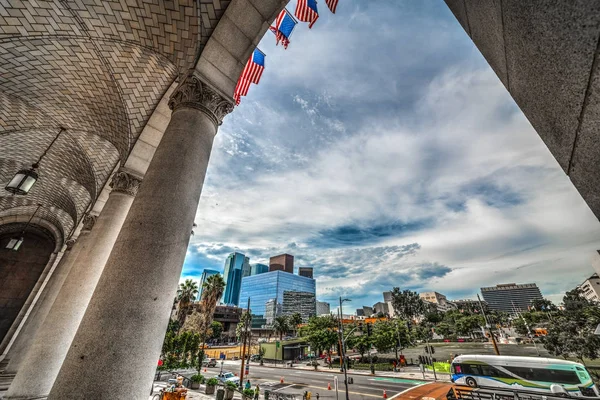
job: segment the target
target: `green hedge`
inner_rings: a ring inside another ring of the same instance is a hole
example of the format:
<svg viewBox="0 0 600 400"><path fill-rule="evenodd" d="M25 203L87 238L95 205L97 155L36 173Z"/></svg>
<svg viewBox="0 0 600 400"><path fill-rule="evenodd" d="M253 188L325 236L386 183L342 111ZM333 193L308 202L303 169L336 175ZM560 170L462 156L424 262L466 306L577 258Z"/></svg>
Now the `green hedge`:
<svg viewBox="0 0 600 400"><path fill-rule="evenodd" d="M376 371L393 371L393 365L392 365L388 363L377 363L379 364L374 363L373 365L374 365ZM370 364L366 364L356 363L351 366L351 369L362 370L370 370Z"/></svg>

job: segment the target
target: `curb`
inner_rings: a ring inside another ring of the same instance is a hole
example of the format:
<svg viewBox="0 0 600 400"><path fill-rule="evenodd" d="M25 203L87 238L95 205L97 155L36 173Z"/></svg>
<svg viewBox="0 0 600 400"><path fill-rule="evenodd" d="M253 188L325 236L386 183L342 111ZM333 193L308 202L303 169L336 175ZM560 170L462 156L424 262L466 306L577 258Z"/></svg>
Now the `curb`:
<svg viewBox="0 0 600 400"><path fill-rule="evenodd" d="M253 365L256 366L266 368L277 369L294 370L314 372L328 374L337 374L341 375L345 373L339 371L339 369L325 370L319 369L317 370L304 368L298 367L300 368L283 368L264 364L266 365ZM348 374L353 375L371 376L380 378L405 379L415 380L430 383L436 382L432 379L428 379L408 377L406 378L399 376L373 375L369 373L357 372L348 372ZM437 382L441 382L438 378Z"/></svg>

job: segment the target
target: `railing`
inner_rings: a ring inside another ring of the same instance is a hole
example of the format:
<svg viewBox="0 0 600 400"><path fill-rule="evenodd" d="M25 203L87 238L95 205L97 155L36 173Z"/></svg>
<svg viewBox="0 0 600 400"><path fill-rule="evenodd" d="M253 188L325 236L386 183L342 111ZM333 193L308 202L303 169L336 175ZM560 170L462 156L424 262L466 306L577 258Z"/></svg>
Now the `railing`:
<svg viewBox="0 0 600 400"><path fill-rule="evenodd" d="M553 400L564 399L571 396L549 393L543 393L525 390L510 390L485 387L473 388L454 386L449 392L447 396L448 400ZM594 399L598 400L598 397L575 397L578 399Z"/></svg>

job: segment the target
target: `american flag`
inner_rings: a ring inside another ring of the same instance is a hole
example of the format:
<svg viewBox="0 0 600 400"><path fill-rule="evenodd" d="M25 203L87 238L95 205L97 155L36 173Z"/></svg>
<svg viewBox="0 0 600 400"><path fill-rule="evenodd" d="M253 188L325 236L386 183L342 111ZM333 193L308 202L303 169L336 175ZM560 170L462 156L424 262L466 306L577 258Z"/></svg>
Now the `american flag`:
<svg viewBox="0 0 600 400"><path fill-rule="evenodd" d="M316 22L319 17L317 9L317 5L316 0L298 0L297 5L295 12L295 16L301 21L305 22L309 22L309 28L312 28L312 25Z"/></svg>
<svg viewBox="0 0 600 400"><path fill-rule="evenodd" d="M275 34L276 38L276 44L278 45L280 40L286 50L290 42L290 37L297 23L297 22L289 13L287 9L283 9L275 21L275 26L270 26L270 30Z"/></svg>
<svg viewBox="0 0 600 400"><path fill-rule="evenodd" d="M259 49L255 49L246 64L238 80L234 93L234 98L236 105L240 103L241 96L246 96L248 92L251 83L258 84L264 70L265 62L265 55Z"/></svg>
<svg viewBox="0 0 600 400"><path fill-rule="evenodd" d="M339 0L325 0L326 3L328 7L331 11L331 12L335 14L338 3Z"/></svg>

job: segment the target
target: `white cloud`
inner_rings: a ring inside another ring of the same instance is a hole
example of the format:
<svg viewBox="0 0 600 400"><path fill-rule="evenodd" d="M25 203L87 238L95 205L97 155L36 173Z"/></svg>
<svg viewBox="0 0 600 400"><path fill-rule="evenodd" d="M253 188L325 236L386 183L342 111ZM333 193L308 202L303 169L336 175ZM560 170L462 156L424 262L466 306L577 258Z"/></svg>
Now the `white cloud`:
<svg viewBox="0 0 600 400"><path fill-rule="evenodd" d="M331 18L319 21L312 32L296 31L289 51L274 47L268 54L268 68L261 83L225 123L217 137L197 217L198 226L191 245L207 264L221 265L227 253L235 248L251 255L253 262L265 262L268 256L286 250L297 256L297 263L323 269L318 281L319 294L330 298L340 293L378 302L382 288L397 286L433 289L456 297L471 296L482 286L506 282L537 282L554 299L590 274L589 253L600 245L600 225L489 67L464 39L464 34L446 10L440 15L429 17L431 1L419 6L378 4L348 6L348 19L336 24ZM365 32L372 20L385 14L376 32ZM412 21L391 23L398 12L405 12ZM406 246L416 242L419 248L406 252ZM460 42L460 51L448 46Z"/></svg>

